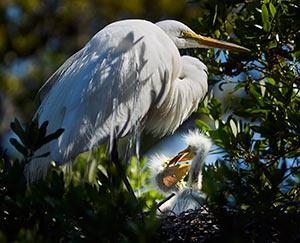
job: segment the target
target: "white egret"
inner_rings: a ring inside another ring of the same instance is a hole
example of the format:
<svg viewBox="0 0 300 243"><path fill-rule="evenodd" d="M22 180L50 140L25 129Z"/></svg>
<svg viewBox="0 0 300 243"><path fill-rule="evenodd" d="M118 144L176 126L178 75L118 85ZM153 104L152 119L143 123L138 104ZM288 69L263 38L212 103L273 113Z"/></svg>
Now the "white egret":
<svg viewBox="0 0 300 243"><path fill-rule="evenodd" d="M41 103L36 113L40 124L49 120L48 133L52 133L61 128L65 129L63 134L57 139L42 147L35 155L39 155L50 151L49 158L33 159L26 167L26 178L31 181L46 175L50 159L55 161L58 165L66 162L80 154L108 141L113 138L117 139L144 129L156 136L163 136L176 130L180 124L190 116L206 93L208 88L206 67L199 59L188 56L180 56L178 49L187 48L215 47L237 51L250 51L245 48L237 45L219 41L198 35L185 25L177 21L171 20L162 21L155 24L144 20L124 20L110 24L100 31L80 50L68 59L46 82L39 91Z"/></svg>
<svg viewBox="0 0 300 243"><path fill-rule="evenodd" d="M206 156L210 150L212 145L211 141L197 130L193 131L189 131L189 133L185 135L185 141L188 146L186 149L180 152L175 156L170 159L166 159L164 155L157 155L150 158L148 165L150 169L152 177L151 178L152 183L163 193L169 195L167 194L175 193L174 197L160 207L161 211L178 214L190 209L197 209L201 207L201 203L204 199L204 195L201 191L202 185L202 170ZM188 173L188 181L186 182L183 180ZM192 162L186 163L184 162L193 160Z"/></svg>

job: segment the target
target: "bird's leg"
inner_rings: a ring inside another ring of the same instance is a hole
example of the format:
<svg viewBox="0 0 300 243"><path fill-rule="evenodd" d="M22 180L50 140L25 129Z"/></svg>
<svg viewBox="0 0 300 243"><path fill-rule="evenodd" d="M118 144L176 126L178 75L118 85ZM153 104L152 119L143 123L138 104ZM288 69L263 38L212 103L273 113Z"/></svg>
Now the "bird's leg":
<svg viewBox="0 0 300 243"><path fill-rule="evenodd" d="M138 203L138 201L135 195L131 185L126 175L123 170L122 170L120 161L119 160L117 146L117 139L115 138L113 138L112 146L110 154L110 160L115 163L120 172L121 174L122 172L122 179L129 193L133 198L135 203Z"/></svg>

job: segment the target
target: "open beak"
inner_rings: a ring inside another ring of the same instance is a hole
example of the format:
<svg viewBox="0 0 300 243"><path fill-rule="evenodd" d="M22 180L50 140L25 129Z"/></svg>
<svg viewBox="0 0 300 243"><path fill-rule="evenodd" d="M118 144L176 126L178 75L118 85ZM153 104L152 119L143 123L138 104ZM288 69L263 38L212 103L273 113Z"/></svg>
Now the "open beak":
<svg viewBox="0 0 300 243"><path fill-rule="evenodd" d="M244 52L250 52L250 49L240 46L236 44L231 43L218 40L212 38L199 35L192 32L184 31L181 34L183 39L184 38L192 39L199 43L200 46L210 48L214 48L225 49L233 51Z"/></svg>
<svg viewBox="0 0 300 243"><path fill-rule="evenodd" d="M191 149L189 145L187 148L180 152L178 154L164 162L163 165L163 166L168 168L173 167L175 167L178 162L182 162L190 160L192 160L194 156L191 153Z"/></svg>
<svg viewBox="0 0 300 243"><path fill-rule="evenodd" d="M163 166L167 168L167 169L162 179L165 186L169 187L173 185L177 182L179 182L183 180L188 173L189 169L190 169L191 163L179 164L179 162L183 162L187 161L192 160L194 156L192 155L190 146L186 148L186 149L180 152L176 155L163 163Z"/></svg>
<svg viewBox="0 0 300 243"><path fill-rule="evenodd" d="M164 174L164 175L162 179L163 184L167 187L170 187L174 185L175 183L180 182L183 180L188 173L190 166L190 164L180 164L173 167L167 169L167 170Z"/></svg>

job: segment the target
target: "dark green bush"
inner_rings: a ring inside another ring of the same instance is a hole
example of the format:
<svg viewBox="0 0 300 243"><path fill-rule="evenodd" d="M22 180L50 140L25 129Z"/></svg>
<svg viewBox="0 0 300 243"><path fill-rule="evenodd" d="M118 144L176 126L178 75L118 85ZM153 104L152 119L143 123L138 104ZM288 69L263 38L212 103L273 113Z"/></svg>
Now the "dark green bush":
<svg viewBox="0 0 300 243"><path fill-rule="evenodd" d="M39 130L35 120L23 129L16 120L12 127L19 127L18 133L23 146L16 139L13 143L18 148L22 147L26 159L22 161L16 161L7 171L3 170L3 162L1 168L0 183L1 187L0 232L1 242L70 242L94 241L103 242L148 242L156 239L159 222L155 217L155 210L149 211L146 216L143 212L145 208L145 199L140 197L137 205L122 185L121 172L105 156L101 148L98 153L102 153L102 165L103 171L109 170L114 179L113 185L108 176L99 169L93 169L96 174L91 184L83 176L65 180L62 170L52 168L46 181L42 180L31 184L27 184L23 173L25 163L30 161L27 156L34 157L33 146L24 140L27 130L35 126L31 141L38 141L35 145L34 150L43 145L45 141L49 141L57 136L53 135L45 136L46 125L42 125Z"/></svg>

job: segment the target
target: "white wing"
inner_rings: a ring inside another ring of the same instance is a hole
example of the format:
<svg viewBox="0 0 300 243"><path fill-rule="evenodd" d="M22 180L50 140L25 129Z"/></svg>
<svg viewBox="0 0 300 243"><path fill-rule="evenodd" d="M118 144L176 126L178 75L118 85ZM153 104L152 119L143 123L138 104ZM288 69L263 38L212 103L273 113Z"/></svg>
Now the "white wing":
<svg viewBox="0 0 300 243"><path fill-rule="evenodd" d="M122 137L132 132L137 123L145 121L149 108L158 109L167 96L173 81L178 77L181 71L181 59L176 47L162 30L152 23L141 20L128 20L113 23L99 32L89 41L85 47L67 60L52 76L42 88L40 92L42 102L37 112L40 124L44 121L49 120L48 134L60 128L66 129L58 140L52 141L48 146L52 159L62 163L67 161L82 152L88 150L108 140L112 129L118 137Z"/></svg>

